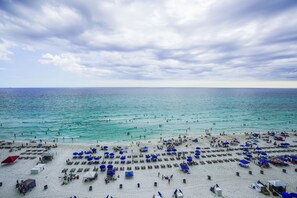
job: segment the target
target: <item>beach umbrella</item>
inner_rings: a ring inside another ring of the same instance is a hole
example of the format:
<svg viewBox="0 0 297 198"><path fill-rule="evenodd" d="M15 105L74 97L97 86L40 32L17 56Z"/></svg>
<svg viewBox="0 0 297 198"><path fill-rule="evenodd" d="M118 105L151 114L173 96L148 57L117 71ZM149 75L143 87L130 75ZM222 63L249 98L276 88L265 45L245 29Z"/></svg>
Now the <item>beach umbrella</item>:
<svg viewBox="0 0 297 198"><path fill-rule="evenodd" d="M202 149L198 146L197 145L196 150Z"/></svg>
<svg viewBox="0 0 297 198"><path fill-rule="evenodd" d="M188 156L187 159L188 162L192 162L193 160L191 156Z"/></svg>
<svg viewBox="0 0 297 198"><path fill-rule="evenodd" d="M157 159L157 155L153 154L152 157L152 159Z"/></svg>
<svg viewBox="0 0 297 198"><path fill-rule="evenodd" d="M113 165L112 164L108 164L110 165L107 165L108 170L109 169L113 169Z"/></svg>
<svg viewBox="0 0 297 198"><path fill-rule="evenodd" d="M125 152L121 151L118 153L122 155L122 154Z"/></svg>
<svg viewBox="0 0 297 198"><path fill-rule="evenodd" d="M81 156L83 155L83 152L81 152L79 153L77 154Z"/></svg>
<svg viewBox="0 0 297 198"><path fill-rule="evenodd" d="M104 155L109 155L109 152L104 152Z"/></svg>
<svg viewBox="0 0 297 198"><path fill-rule="evenodd" d="M121 156L120 159L121 160L123 161L127 158L125 156Z"/></svg>
<svg viewBox="0 0 297 198"><path fill-rule="evenodd" d="M91 156L86 159L89 161L93 160L93 156L92 158Z"/></svg>
<svg viewBox="0 0 297 198"><path fill-rule="evenodd" d="M262 150L262 148L258 147L256 147L256 150Z"/></svg>
<svg viewBox="0 0 297 198"><path fill-rule="evenodd" d="M175 148L173 148L172 151L175 152L178 150Z"/></svg>
<svg viewBox="0 0 297 198"><path fill-rule="evenodd" d="M103 170L107 167L103 164L101 164L99 168L102 170Z"/></svg>
<svg viewBox="0 0 297 198"><path fill-rule="evenodd" d="M73 155L78 155L78 152L74 152Z"/></svg>
<svg viewBox="0 0 297 198"><path fill-rule="evenodd" d="M199 158L200 157L200 153L196 153L194 156L195 158Z"/></svg>
<svg viewBox="0 0 297 198"><path fill-rule="evenodd" d="M92 152L95 153L97 152L97 149L96 148L92 148Z"/></svg>
<svg viewBox="0 0 297 198"><path fill-rule="evenodd" d="M98 159L99 161L101 157L97 156L98 157L94 157L94 160L98 161Z"/></svg>
<svg viewBox="0 0 297 198"><path fill-rule="evenodd" d="M91 153L89 151L85 151L85 155L86 153L87 155Z"/></svg>
<svg viewBox="0 0 297 198"><path fill-rule="evenodd" d="M262 152L259 154L263 155L267 155L267 153L266 152Z"/></svg>
<svg viewBox="0 0 297 198"><path fill-rule="evenodd" d="M105 146L102 148L107 149L108 149L108 146Z"/></svg>
<svg viewBox="0 0 297 198"><path fill-rule="evenodd" d="M150 157L150 155L146 155L146 159L149 159Z"/></svg>
<svg viewBox="0 0 297 198"><path fill-rule="evenodd" d="M245 155L249 158L250 158L254 157L250 154Z"/></svg>
<svg viewBox="0 0 297 198"><path fill-rule="evenodd" d="M110 158L114 158L114 153L111 153L109 154Z"/></svg>

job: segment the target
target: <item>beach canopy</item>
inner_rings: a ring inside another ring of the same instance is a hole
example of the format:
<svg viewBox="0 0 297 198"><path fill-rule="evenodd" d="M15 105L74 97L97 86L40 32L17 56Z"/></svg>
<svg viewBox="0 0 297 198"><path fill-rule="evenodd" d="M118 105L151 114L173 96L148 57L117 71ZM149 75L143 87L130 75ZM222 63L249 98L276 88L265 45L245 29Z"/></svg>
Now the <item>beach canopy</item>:
<svg viewBox="0 0 297 198"><path fill-rule="evenodd" d="M29 179L25 180L22 184L23 186L26 191L26 192L31 189L35 187L36 185L36 181L33 179Z"/></svg>
<svg viewBox="0 0 297 198"><path fill-rule="evenodd" d="M263 158L259 158L259 160L258 158L259 162L264 163L269 163L269 161Z"/></svg>
<svg viewBox="0 0 297 198"><path fill-rule="evenodd" d="M282 187L287 186L287 184L280 180L271 180L267 182L273 186L278 187Z"/></svg>
<svg viewBox="0 0 297 198"><path fill-rule="evenodd" d="M181 162L180 167L182 171L186 171L190 169L189 168L188 164L184 163L182 163Z"/></svg>
<svg viewBox="0 0 297 198"><path fill-rule="evenodd" d="M95 178L95 176L96 172L94 172L88 171L88 173L87 171L83 177L84 178L90 179Z"/></svg>
<svg viewBox="0 0 297 198"><path fill-rule="evenodd" d="M110 169L108 170L107 171L107 175L114 175L115 174L115 170L111 169Z"/></svg>
<svg viewBox="0 0 297 198"><path fill-rule="evenodd" d="M20 157L18 156L8 156L6 159L1 162L1 163L5 164L9 164L14 162Z"/></svg>
<svg viewBox="0 0 297 198"><path fill-rule="evenodd" d="M284 161L288 161L283 157L278 157L279 160Z"/></svg>
<svg viewBox="0 0 297 198"><path fill-rule="evenodd" d="M125 174L126 177L133 177L134 175L133 171L126 171Z"/></svg>
<svg viewBox="0 0 297 198"><path fill-rule="evenodd" d="M245 164L249 164L250 162L246 160L243 159L239 161L240 163Z"/></svg>
<svg viewBox="0 0 297 198"><path fill-rule="evenodd" d="M291 159L296 161L297 160L297 156L292 156L294 155L288 157L291 158Z"/></svg>

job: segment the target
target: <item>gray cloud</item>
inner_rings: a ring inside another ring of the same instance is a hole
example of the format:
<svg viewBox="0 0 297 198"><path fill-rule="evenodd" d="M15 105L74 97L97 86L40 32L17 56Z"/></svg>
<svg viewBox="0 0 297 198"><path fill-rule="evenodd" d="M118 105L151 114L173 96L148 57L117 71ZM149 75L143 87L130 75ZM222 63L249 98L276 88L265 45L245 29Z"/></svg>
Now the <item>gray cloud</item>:
<svg viewBox="0 0 297 198"><path fill-rule="evenodd" d="M153 80L157 79L166 80L238 80L242 79L255 80L296 80L297 28L297 2L293 0L273 0L264 2L254 0L241 2L233 0L218 1L214 0L190 0L185 2L159 1L91 1L87 3L74 0L64 1L0 1L0 36L5 43L0 41L0 58L7 59L14 53L11 46L22 48L27 46L37 52L48 52L41 56L39 61L44 64L51 64L63 70L104 79Z"/></svg>

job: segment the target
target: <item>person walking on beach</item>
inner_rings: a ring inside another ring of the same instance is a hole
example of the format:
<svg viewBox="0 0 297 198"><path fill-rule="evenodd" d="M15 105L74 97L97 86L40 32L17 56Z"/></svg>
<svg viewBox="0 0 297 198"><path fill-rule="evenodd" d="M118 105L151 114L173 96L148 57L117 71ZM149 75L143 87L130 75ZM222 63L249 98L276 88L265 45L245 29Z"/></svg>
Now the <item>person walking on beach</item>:
<svg viewBox="0 0 297 198"><path fill-rule="evenodd" d="M158 172L158 177L160 177L160 172Z"/></svg>
<svg viewBox="0 0 297 198"><path fill-rule="evenodd" d="M168 178L168 183L170 186L170 178Z"/></svg>

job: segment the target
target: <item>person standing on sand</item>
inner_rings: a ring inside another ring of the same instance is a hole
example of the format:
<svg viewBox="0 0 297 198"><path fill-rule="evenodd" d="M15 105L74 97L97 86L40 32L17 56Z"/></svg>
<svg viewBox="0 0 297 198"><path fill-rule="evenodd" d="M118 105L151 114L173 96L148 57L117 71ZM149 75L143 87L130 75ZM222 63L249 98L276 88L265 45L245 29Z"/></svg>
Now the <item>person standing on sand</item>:
<svg viewBox="0 0 297 198"><path fill-rule="evenodd" d="M158 172L158 177L160 177L160 172Z"/></svg>

